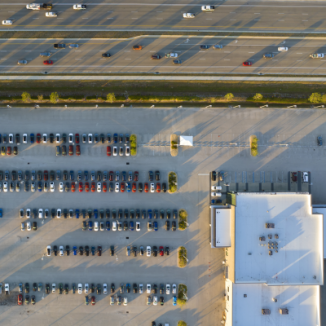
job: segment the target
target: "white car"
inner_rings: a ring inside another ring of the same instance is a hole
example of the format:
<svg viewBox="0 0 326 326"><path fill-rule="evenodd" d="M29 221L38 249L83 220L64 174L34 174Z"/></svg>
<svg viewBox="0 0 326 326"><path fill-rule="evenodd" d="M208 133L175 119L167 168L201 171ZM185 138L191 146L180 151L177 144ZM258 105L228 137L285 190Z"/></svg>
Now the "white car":
<svg viewBox="0 0 326 326"><path fill-rule="evenodd" d="M87 8L86 5L82 4L75 4L74 6L73 4L73 9L76 10L85 10Z"/></svg>
<svg viewBox="0 0 326 326"><path fill-rule="evenodd" d="M43 209L40 208L38 213L39 217L39 218L43 218Z"/></svg>
<svg viewBox="0 0 326 326"><path fill-rule="evenodd" d="M156 306L157 306L158 302L158 300L157 296L153 296L153 305Z"/></svg>
<svg viewBox="0 0 326 326"><path fill-rule="evenodd" d="M9 294L9 283L5 283L5 293L8 294Z"/></svg>
<svg viewBox="0 0 326 326"><path fill-rule="evenodd" d="M82 294L82 289L83 291L82 285L80 282L78 285L78 294Z"/></svg>
<svg viewBox="0 0 326 326"><path fill-rule="evenodd" d="M151 247L149 246L146 247L147 257L150 257L151 255Z"/></svg>
<svg viewBox="0 0 326 326"><path fill-rule="evenodd" d="M131 147L127 146L125 148L125 156L130 156L130 148Z"/></svg>
<svg viewBox="0 0 326 326"><path fill-rule="evenodd" d="M61 209L57 209L57 218L61 218Z"/></svg>
<svg viewBox="0 0 326 326"><path fill-rule="evenodd" d="M147 284L146 291L146 293L150 294L151 292L151 284Z"/></svg>
<svg viewBox="0 0 326 326"><path fill-rule="evenodd" d="M98 231L99 229L99 224L96 220L94 223L94 231Z"/></svg>
<svg viewBox="0 0 326 326"><path fill-rule="evenodd" d="M56 284L54 283L52 283L52 293L55 293L56 291Z"/></svg>
<svg viewBox="0 0 326 326"><path fill-rule="evenodd" d="M43 135L43 143L47 143L47 135L45 132Z"/></svg>
<svg viewBox="0 0 326 326"><path fill-rule="evenodd" d="M26 144L27 144L27 134L25 134L27 133L23 134L23 143Z"/></svg>
<svg viewBox="0 0 326 326"><path fill-rule="evenodd" d="M56 135L56 143L60 143L60 135L58 132Z"/></svg>
<svg viewBox="0 0 326 326"><path fill-rule="evenodd" d="M13 21L11 20L2 20L2 25L12 25L13 23Z"/></svg>
<svg viewBox="0 0 326 326"><path fill-rule="evenodd" d="M216 191L217 190L217 186L211 186L211 190Z"/></svg>
<svg viewBox="0 0 326 326"><path fill-rule="evenodd" d="M118 194L119 190L119 184L117 181L115 184L115 192L117 192Z"/></svg>
<svg viewBox="0 0 326 326"><path fill-rule="evenodd" d="M112 223L112 231L116 231L117 229L117 223L118 222L114 221Z"/></svg>
<svg viewBox="0 0 326 326"><path fill-rule="evenodd" d="M31 231L31 222L28 221L26 224L27 226L27 231Z"/></svg>
<svg viewBox="0 0 326 326"><path fill-rule="evenodd" d="M9 143L13 143L13 134L9 134Z"/></svg>
<svg viewBox="0 0 326 326"><path fill-rule="evenodd" d="M215 7L213 6L207 5L205 5L201 7L201 10L204 11L209 12L214 11Z"/></svg>
<svg viewBox="0 0 326 326"><path fill-rule="evenodd" d="M50 182L50 191L53 192L55 191L55 186L54 182Z"/></svg>
<svg viewBox="0 0 326 326"><path fill-rule="evenodd" d="M25 223L23 222L21 222L21 231L25 231Z"/></svg>
<svg viewBox="0 0 326 326"><path fill-rule="evenodd" d="M151 183L150 185L150 189L151 193L154 193L155 192L155 188L154 183Z"/></svg>
<svg viewBox="0 0 326 326"><path fill-rule="evenodd" d="M26 218L30 218L31 216L31 210L32 209L28 208L26 210Z"/></svg>
<svg viewBox="0 0 326 326"><path fill-rule="evenodd" d="M139 294L142 294L143 292L143 284L139 284Z"/></svg>
<svg viewBox="0 0 326 326"><path fill-rule="evenodd" d="M211 197L221 197L221 193L219 192L215 193L217 192L211 192Z"/></svg>
<svg viewBox="0 0 326 326"><path fill-rule="evenodd" d="M57 17L57 13L55 12L46 12L45 15L47 17Z"/></svg>
<svg viewBox="0 0 326 326"><path fill-rule="evenodd" d="M136 231L140 231L140 222L136 222Z"/></svg>
<svg viewBox="0 0 326 326"><path fill-rule="evenodd" d="M85 285L85 290L84 288L85 294L88 294L89 290L89 285L87 282Z"/></svg>
<svg viewBox="0 0 326 326"><path fill-rule="evenodd" d="M118 152L117 146L113 146L113 156L117 156Z"/></svg>
<svg viewBox="0 0 326 326"><path fill-rule="evenodd" d="M73 143L73 133L69 133L69 143Z"/></svg>
<svg viewBox="0 0 326 326"><path fill-rule="evenodd" d="M183 13L183 18L195 18L195 14L191 13Z"/></svg>
<svg viewBox="0 0 326 326"><path fill-rule="evenodd" d="M278 47L278 51L283 52L284 52L288 51L288 47Z"/></svg>
<svg viewBox="0 0 326 326"><path fill-rule="evenodd" d="M170 284L166 284L166 294L169 295L171 290Z"/></svg>
<svg viewBox="0 0 326 326"><path fill-rule="evenodd" d="M91 133L89 133L88 136L88 143L92 143L93 142L93 138Z"/></svg>
<svg viewBox="0 0 326 326"><path fill-rule="evenodd" d="M97 192L101 192L101 182L98 182L97 185Z"/></svg>
<svg viewBox="0 0 326 326"><path fill-rule="evenodd" d="M35 182L33 182L35 181L31 182L31 192L35 192L36 191Z"/></svg>
<svg viewBox="0 0 326 326"><path fill-rule="evenodd" d="M128 301L127 297L124 297L124 300L123 305L126 306L127 306L128 302Z"/></svg>
<svg viewBox="0 0 326 326"><path fill-rule="evenodd" d="M177 292L177 286L178 285L174 284L172 286L172 294L176 294Z"/></svg>
<svg viewBox="0 0 326 326"><path fill-rule="evenodd" d="M64 186L63 182L60 182L59 185L59 191L62 192L64 191Z"/></svg>
<svg viewBox="0 0 326 326"><path fill-rule="evenodd" d="M103 294L107 294L107 285L105 282L103 285Z"/></svg>
<svg viewBox="0 0 326 326"><path fill-rule="evenodd" d="M8 192L8 182L3 182L3 190L4 192Z"/></svg>
<svg viewBox="0 0 326 326"><path fill-rule="evenodd" d="M64 247L63 246L59 246L59 254L60 256L64 256Z"/></svg>

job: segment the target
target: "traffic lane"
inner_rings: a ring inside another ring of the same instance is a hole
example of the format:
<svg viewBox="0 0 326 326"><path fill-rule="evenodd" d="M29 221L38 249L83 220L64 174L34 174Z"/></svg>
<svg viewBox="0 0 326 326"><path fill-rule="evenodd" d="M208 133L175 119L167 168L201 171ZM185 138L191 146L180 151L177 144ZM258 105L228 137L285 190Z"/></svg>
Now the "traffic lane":
<svg viewBox="0 0 326 326"><path fill-rule="evenodd" d="M203 29L245 29L249 30L256 29L279 30L301 30L310 29L322 30L326 28L325 22L321 8L317 7L285 7L281 10L277 7L267 7L261 6L258 11L255 7L240 6L234 9L227 7L222 7L212 13L208 13L202 12L199 6L185 4L177 7L173 6L153 6L145 5L141 6L125 5L119 5L103 8L103 6L96 6L83 11L76 11L66 6L59 5L54 7L53 11L58 13L58 18L51 18L45 17L45 11L32 11L24 9L12 14L13 9L3 10L0 15L0 19L13 19L15 24L11 26L1 27L6 29L25 26L32 28L42 27L48 29L64 26L70 27L81 26L93 29L97 27L101 27L111 29L119 28L124 29L133 27L137 27L145 29L192 29L196 28ZM183 19L182 14L185 12L193 12L197 16L193 19Z"/></svg>

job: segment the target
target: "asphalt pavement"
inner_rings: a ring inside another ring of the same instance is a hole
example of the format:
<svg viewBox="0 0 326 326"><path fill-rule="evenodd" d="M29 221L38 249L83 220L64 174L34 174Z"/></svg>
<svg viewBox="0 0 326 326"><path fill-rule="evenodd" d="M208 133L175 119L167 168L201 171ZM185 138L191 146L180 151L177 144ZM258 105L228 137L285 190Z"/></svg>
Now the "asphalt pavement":
<svg viewBox="0 0 326 326"><path fill-rule="evenodd" d="M154 3L148 0L140 2L125 0L115 3L104 1L100 3L96 2L87 2L87 10L72 10L73 3L55 2L52 11L58 13L56 18L45 17L45 10L35 11L27 10L24 4L16 0L10 3L2 1L0 5L0 20L13 19L13 26L1 26L0 30L31 30L35 31L46 30L85 30L104 31L111 30L156 31L233 31L266 32L321 33L326 32L324 13L326 6L323 2L303 1L305 2L285 1L268 2L262 1L257 2L237 1L233 0L215 3L209 3L182 1L166 3L161 0ZM200 6L204 4L209 4L217 6L214 12L202 12ZM183 19L183 13L195 13L195 19Z"/></svg>
<svg viewBox="0 0 326 326"><path fill-rule="evenodd" d="M156 72L167 73L219 73L234 74L238 73L257 74L290 74L313 75L326 75L326 58L313 59L308 56L313 53L326 53L326 46L324 41L320 39L300 39L274 38L270 39L260 38L235 38L207 37L203 38L195 37L163 37L145 37L123 40L63 39L18 39L0 40L0 72L5 73L82 73L152 73ZM165 58L166 54L175 54L182 64L174 64L172 58ZM52 46L56 43L66 43L66 49L56 49ZM152 54L159 54L162 58L158 60L151 60ZM140 45L144 48L140 51L132 50L134 45ZM270 59L262 58L265 53L271 53L274 57ZM49 52L51 57L40 57L40 52ZM27 65L17 65L18 60L27 60ZM43 65L45 60L52 60L54 65ZM288 48L287 52L278 51L279 46ZM252 66L242 66L245 61L251 62ZM69 48L69 44L78 44L78 48ZM214 49L215 44L222 45L223 49ZM201 49L199 45L208 45L208 50ZM103 53L111 54L109 58L102 58Z"/></svg>

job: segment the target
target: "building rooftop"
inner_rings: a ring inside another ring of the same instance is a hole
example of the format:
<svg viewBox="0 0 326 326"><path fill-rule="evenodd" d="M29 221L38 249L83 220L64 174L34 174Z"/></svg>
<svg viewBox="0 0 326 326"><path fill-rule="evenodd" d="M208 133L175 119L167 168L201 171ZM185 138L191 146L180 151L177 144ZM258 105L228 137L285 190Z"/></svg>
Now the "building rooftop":
<svg viewBox="0 0 326 326"><path fill-rule="evenodd" d="M313 213L316 214L323 214L324 218L324 236L326 233L326 225L325 221L326 215L326 208L325 206L321 206L318 205L314 206L313 207ZM325 254L326 256L326 241L324 241L324 259L326 259Z"/></svg>
<svg viewBox="0 0 326 326"><path fill-rule="evenodd" d="M320 325L319 300L319 286L269 286L262 284L233 284L232 295L232 317L233 325L259 325L282 326L315 326ZM288 314L280 314L279 309L288 309ZM267 314L263 315L262 309L266 309Z"/></svg>
<svg viewBox="0 0 326 326"><path fill-rule="evenodd" d="M300 284L311 285L323 284L323 216L319 214L312 214L311 197L308 193L238 193L236 197L235 218L235 283L265 283L275 285L283 285Z"/></svg>
<svg viewBox="0 0 326 326"><path fill-rule="evenodd" d="M212 234L211 237L211 248L224 247L231 247L231 211L228 207L220 206L211 206L211 224L212 222L211 229Z"/></svg>

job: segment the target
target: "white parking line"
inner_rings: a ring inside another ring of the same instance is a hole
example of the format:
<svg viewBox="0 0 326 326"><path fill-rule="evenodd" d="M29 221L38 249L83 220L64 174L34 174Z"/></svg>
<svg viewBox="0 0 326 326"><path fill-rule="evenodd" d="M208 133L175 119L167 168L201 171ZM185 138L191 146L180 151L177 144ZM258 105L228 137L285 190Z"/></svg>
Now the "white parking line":
<svg viewBox="0 0 326 326"><path fill-rule="evenodd" d="M250 53L256 53L254 52L247 52Z"/></svg>
<svg viewBox="0 0 326 326"><path fill-rule="evenodd" d="M278 13L279 15L282 14L283 15L285 13Z"/></svg>
<svg viewBox="0 0 326 326"><path fill-rule="evenodd" d="M301 20L304 21L309 21L307 20Z"/></svg>
<svg viewBox="0 0 326 326"><path fill-rule="evenodd" d="M131 18L135 20L139 18Z"/></svg>
<svg viewBox="0 0 326 326"><path fill-rule="evenodd" d="M301 53L295 53L298 54L303 54Z"/></svg>
<svg viewBox="0 0 326 326"><path fill-rule="evenodd" d="M261 13L255 13L253 14L258 14L259 15Z"/></svg>
<svg viewBox="0 0 326 326"><path fill-rule="evenodd" d="M132 60L130 58L126 58L128 59L124 59L127 60Z"/></svg>

